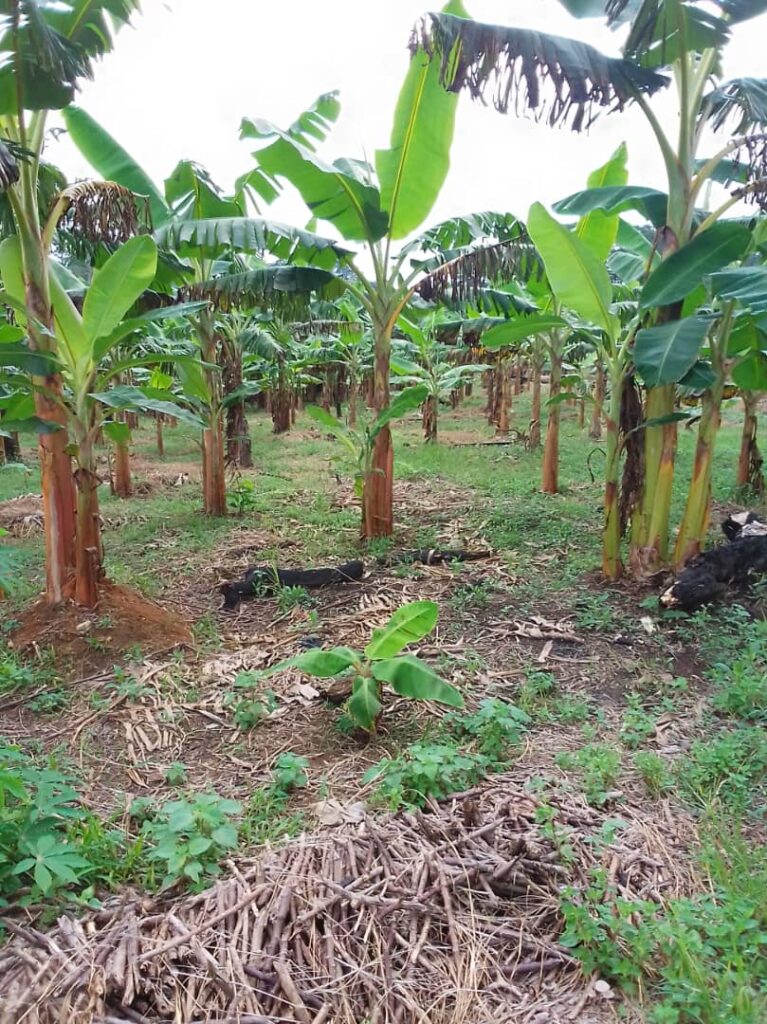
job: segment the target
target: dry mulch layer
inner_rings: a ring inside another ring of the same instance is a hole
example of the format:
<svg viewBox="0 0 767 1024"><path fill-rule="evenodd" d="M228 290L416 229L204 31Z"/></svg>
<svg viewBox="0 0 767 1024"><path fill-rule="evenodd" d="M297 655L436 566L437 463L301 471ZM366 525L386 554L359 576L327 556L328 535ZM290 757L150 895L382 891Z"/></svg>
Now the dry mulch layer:
<svg viewBox="0 0 767 1024"><path fill-rule="evenodd" d="M0 1023L8 1024L170 1024L177 1021L222 1024L409 1022L436 1024L590 1024L614 1019L614 993L604 981L583 979L569 951L558 942L562 929L560 898L568 885L585 886L594 867L604 868L610 888L623 897L659 901L688 890L690 882L681 836L690 835L689 822L671 818L649 824L644 814L620 809L626 826L612 843L597 842L609 816L575 795L551 796L556 836L539 822L537 798L523 791L521 776L512 773L419 812L403 812L302 836L254 860L227 863L227 877L200 894L148 899L124 895L79 921L64 915L47 935L9 922L12 938L0 954Z"/></svg>

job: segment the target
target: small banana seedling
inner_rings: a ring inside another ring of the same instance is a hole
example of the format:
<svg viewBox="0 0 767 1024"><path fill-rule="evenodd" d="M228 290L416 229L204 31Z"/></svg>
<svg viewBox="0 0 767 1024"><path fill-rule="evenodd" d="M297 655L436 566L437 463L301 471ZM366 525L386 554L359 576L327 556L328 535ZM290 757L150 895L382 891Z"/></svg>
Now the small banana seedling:
<svg viewBox="0 0 767 1024"><path fill-rule="evenodd" d="M424 383L403 389L371 423L363 425L362 429L353 429L348 427L326 410L318 406L308 406L305 410L307 415L343 444L349 461L354 465L354 494L362 501L365 482L374 472L374 454L376 440L381 431L393 421L420 407L428 397L428 388Z"/></svg>
<svg viewBox="0 0 767 1024"><path fill-rule="evenodd" d="M394 613L387 624L374 630L370 641L361 653L343 646L327 650L312 649L277 664L258 674L261 679L293 666L313 677L326 678L348 675L351 679L351 694L345 710L357 726L369 733L375 732L382 710L382 688L385 683L401 696L416 699L435 701L456 708L463 707L463 699L459 691L441 678L427 665L413 654L401 654L404 648L421 640L433 630L437 622L439 607L432 601L418 601L403 606Z"/></svg>

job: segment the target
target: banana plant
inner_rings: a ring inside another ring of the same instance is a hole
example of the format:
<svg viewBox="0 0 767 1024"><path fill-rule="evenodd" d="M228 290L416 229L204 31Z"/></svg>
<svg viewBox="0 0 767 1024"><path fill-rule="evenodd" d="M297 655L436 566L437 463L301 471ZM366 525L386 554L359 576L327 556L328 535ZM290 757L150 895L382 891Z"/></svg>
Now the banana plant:
<svg viewBox="0 0 767 1024"><path fill-rule="evenodd" d="M346 711L356 726L369 735L376 731L383 709L383 687L387 686L400 696L414 699L434 701L455 708L463 707L463 698L458 690L439 676L414 654L401 654L405 648L421 640L434 630L438 617L438 606L432 601L419 601L401 606L383 627L374 630L370 641L362 652L343 647L307 651L258 673L259 680L293 667L315 678L349 676L351 693L346 705Z"/></svg>
<svg viewBox="0 0 767 1024"><path fill-rule="evenodd" d="M117 249L94 274L85 295L81 314L55 278L50 278L56 346L55 353L34 351L30 345L2 346L0 359L28 369L30 396L40 393L39 380L55 376L61 383L44 396L57 407L61 430L73 438L66 451L76 461L76 546L74 600L87 607L95 607L103 571L98 504L98 484L95 444L107 410L151 410L167 413L197 424L199 420L171 402L154 399L138 388L112 383L138 363L145 365L148 357L112 359L113 353L131 337L158 318L195 312L196 306L164 309L135 317L125 317L155 277L158 251L151 237L144 235L132 238ZM20 240L13 236L0 244L0 271L6 288L5 299L21 307L24 294L22 278L23 261ZM114 440L124 440L117 423L106 428ZM43 359L49 364L49 372L42 375L34 362ZM29 320L26 326L30 336L42 326Z"/></svg>
<svg viewBox="0 0 767 1024"><path fill-rule="evenodd" d="M375 463L377 440L383 430L388 429L390 423L422 405L428 396L428 388L424 383L403 389L371 422L356 429L350 428L320 406L306 406L306 414L342 443L353 466L354 493L360 501L362 508L361 536L364 540L369 536L365 521L365 489L370 479L377 471Z"/></svg>
<svg viewBox="0 0 767 1024"><path fill-rule="evenodd" d="M40 422L62 428L65 421L59 400L61 383L57 373L56 342L52 309L50 252L62 207L54 202L51 214L39 202L53 178L42 158L48 115L72 102L79 79L91 77L94 62L113 48L114 32L127 22L139 6L138 0L64 0L56 5L40 0L4 4L0 33L0 48L6 57L0 65L0 190L6 193L13 229L19 241L24 281L19 313L29 325L29 348L41 353L34 395L35 415ZM45 428L39 436L46 558L46 596L49 603L59 603L66 595L68 582L75 568L75 497L66 430Z"/></svg>
<svg viewBox="0 0 767 1024"><path fill-rule="evenodd" d="M374 337L374 408L382 414L390 401L390 366L392 334L398 319L416 287L443 291L464 288L484 270L501 263L508 252L485 246L481 258L471 245L479 240L516 241L521 236L516 224L499 215L479 215L445 227L444 237L462 238L452 258L444 252L429 265L417 262L409 271L405 266L408 257L420 250L433 251L444 239L430 239L427 234L396 249L396 244L418 230L431 210L447 177L458 97L445 92L439 84L439 70L424 48L416 47L397 103L389 146L375 153L375 168L362 161L341 158L330 164L277 126L262 120L244 119L240 136L259 145L253 156L276 193L283 179L295 186L316 219L330 222L346 241L363 244L373 269L370 279L354 258L348 260L352 278L346 285L370 318ZM388 424L377 433L373 462L364 489L364 529L368 538L392 534L393 447ZM444 11L459 17L466 14L461 0L450 0Z"/></svg>
<svg viewBox="0 0 767 1024"><path fill-rule="evenodd" d="M710 517L712 463L720 423L723 397L729 378L746 393L767 388L767 346L757 310L767 307L767 277L763 267L747 265L713 273L707 280L707 304L695 316L680 320L679 324L693 324L700 320L708 322L706 342L699 352L689 343L686 352L694 359L681 383L696 384L701 394L701 406L692 476L674 550L674 564L681 565L699 552L705 538ZM669 345L655 357L666 363L685 355L684 344ZM761 232L758 228L751 237L751 250L746 257L758 258L758 242ZM743 449L748 453L751 428L747 416L744 425ZM754 270L762 282L761 287L754 282ZM741 452L741 464L751 457ZM645 351L640 354L645 359L651 354ZM655 367L648 369L651 374L657 373Z"/></svg>
<svg viewBox="0 0 767 1024"><path fill-rule="evenodd" d="M226 514L224 419L227 406L223 393L220 358L225 339L216 322L216 310L228 311L234 302L287 314L308 308L310 294L320 291L336 297L344 289L331 272L349 255L347 249L324 237L274 221L245 215L246 196L263 187L266 179L256 171L239 179L233 196L224 195L203 168L188 159L180 162L160 189L119 143L82 108L70 107L62 113L72 141L98 173L147 198L151 210L163 273L154 286L159 290L173 290L182 276L181 299L206 301L194 323L201 360L194 381L188 381L206 414L202 437L204 512L218 517ZM286 134L292 139L321 138L338 113L333 98L323 97ZM280 262L265 264L265 252ZM250 260L243 269L242 259Z"/></svg>
<svg viewBox="0 0 767 1024"><path fill-rule="evenodd" d="M425 443L436 443L438 439L438 412L440 402L447 401L452 392L471 380L476 375L492 368L487 364L472 364L448 362L449 355L455 356L455 351L438 342L435 334L436 320L433 313L422 328L410 317L400 317L400 327L409 338L416 361L405 358L397 351L392 361L393 376L403 383L414 385L423 384L427 389L426 398L423 404L423 428Z"/></svg>
<svg viewBox="0 0 767 1024"><path fill-rule="evenodd" d="M637 210L655 225L653 248L663 261L678 256L676 272L684 271L687 293L701 285L704 275L719 270L738 257L737 246L708 234L730 208L743 199L761 203L766 192L765 139L767 116L764 80L741 78L721 80L722 57L733 26L767 11L767 0L643 0L642 4L629 0L559 0L577 18L607 17L608 23L624 30L623 56L609 59L587 44L511 27L482 24L444 14L428 16L419 28L415 39L440 62L443 85L453 93L465 89L477 100L492 90L492 102L500 112L525 110L553 125L567 123L578 131L602 114L635 104L643 114L662 154L668 178L668 192L639 186L596 186L566 199L556 207L558 213L580 216ZM648 389L645 407L644 479L632 530L632 564L637 572L650 571L668 558L670 505L673 484L677 431L674 415L675 387L666 383ZM644 314L647 328L680 319L682 301L660 288L647 296ZM679 110L675 140L665 132L651 102L651 97L674 81ZM697 200L711 181L737 186L713 213L700 215ZM708 128L719 134L728 127L734 130L711 157L697 155ZM688 251L696 239L701 246Z"/></svg>

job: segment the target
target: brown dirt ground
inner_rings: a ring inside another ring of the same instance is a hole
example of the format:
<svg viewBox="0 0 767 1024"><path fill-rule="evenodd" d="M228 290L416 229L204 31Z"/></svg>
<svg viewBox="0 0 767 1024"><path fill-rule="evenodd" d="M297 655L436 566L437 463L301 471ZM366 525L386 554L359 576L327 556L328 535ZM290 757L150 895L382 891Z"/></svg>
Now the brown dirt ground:
<svg viewBox="0 0 767 1024"><path fill-rule="evenodd" d="M42 518L43 514L42 497L37 494L27 494L0 503L0 527L8 531L10 535L17 537L23 537L42 531Z"/></svg>
<svg viewBox="0 0 767 1024"><path fill-rule="evenodd" d="M91 672L112 664L116 655L136 645L147 651L167 651L178 645L192 643L192 633L189 624L176 613L149 600L142 595L125 587L106 582L102 586L98 607L91 611L69 602L53 608L40 600L29 607L20 617L19 624L11 635L11 644L20 651L33 654L52 647L59 668L63 667L68 674Z"/></svg>
<svg viewBox="0 0 767 1024"><path fill-rule="evenodd" d="M178 791L166 784L165 773L174 761L186 764L189 788L215 791L245 801L263 783L277 754L289 750L309 758L309 785L290 806L306 812L307 829L319 829L314 805L328 797L345 804L369 798L374 785L362 783L366 769L439 723L440 710L388 696L380 734L364 746L338 729L338 710L321 699L319 683L289 669L258 687L274 691L278 706L266 720L248 731L236 730L226 698L235 691L237 673L262 668L297 652L306 644L363 646L374 629L404 602L428 598L440 603L440 624L420 654L436 665L443 676L464 690L474 680L476 694L514 700L529 669L547 670L556 678L558 694L589 701L593 717L602 715L609 740L617 736L627 692L657 686L660 661L669 664L668 679L683 673L689 680L689 695L675 701L676 711L661 716L647 747L674 759L701 733L703 683L694 652L681 644L663 645L640 627L636 592L619 585L615 591L624 619L615 635L578 629L552 593L533 607L518 598L517 585L535 575L557 552L533 553L513 565L498 557L457 567L425 566L382 568L369 560L363 581L314 593L312 606L282 610L274 598L244 602L236 614L222 612L216 585L277 550L282 566L306 565L301 529L282 536L244 524L206 554L204 564L180 575L167 593L172 606L184 609L184 617L119 586L108 587L96 613L68 606L52 612L38 604L29 608L13 638L14 645L29 650L55 647L57 667L64 663L69 703L50 717L30 710L22 693L0 707L0 735L18 743L36 739L48 749L62 748L83 772L90 804L103 813L124 812L136 796L173 799ZM474 492L448 483L436 489L431 481L399 481L394 492L406 547L415 547L415 527L431 526L444 546L488 547L467 516L480 500ZM567 790L578 783L555 765L556 753L583 745L580 724L551 723L532 730L510 772L516 785L538 784ZM641 823L651 841L656 824L674 822L685 838L695 831L685 812L673 799L650 801L633 772L620 776L613 811ZM121 686L112 668L117 652L140 644L144 657L127 667ZM577 1019L590 1023L616 1019L590 998ZM187 618L215 625L207 639L198 631L194 643ZM351 500L346 484L336 492L335 505L346 506ZM472 587L485 596L472 604ZM596 585L587 575L584 589Z"/></svg>

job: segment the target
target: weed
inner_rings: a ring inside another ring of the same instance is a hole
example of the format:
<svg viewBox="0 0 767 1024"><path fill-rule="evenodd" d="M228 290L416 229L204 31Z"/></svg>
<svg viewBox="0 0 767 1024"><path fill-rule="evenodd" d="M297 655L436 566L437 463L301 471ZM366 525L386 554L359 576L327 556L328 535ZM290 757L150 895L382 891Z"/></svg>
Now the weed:
<svg viewBox="0 0 767 1024"><path fill-rule="evenodd" d="M106 685L105 689L118 698L130 701L138 701L148 693L148 687L137 680L135 676L118 665L113 665L114 680Z"/></svg>
<svg viewBox="0 0 767 1024"><path fill-rule="evenodd" d="M278 703L276 696L272 690L266 690L263 695L256 693L245 696L235 691L228 691L223 696L223 706L231 711L233 719L237 728L242 731L246 731L254 727L270 715L276 708ZM246 671L237 674L234 681L234 685L239 691L251 690L259 685L258 673Z"/></svg>
<svg viewBox="0 0 767 1024"><path fill-rule="evenodd" d="M393 538L385 537L375 537L368 540L367 549L370 557L375 560L385 560L387 555L391 552L394 544Z"/></svg>
<svg viewBox="0 0 767 1024"><path fill-rule="evenodd" d="M91 866L77 846L69 841L67 831L69 826L88 817L71 778L51 765L40 767L15 747L0 744L0 906L23 885L31 886L30 900L51 894L61 888L78 884L87 877Z"/></svg>
<svg viewBox="0 0 767 1024"><path fill-rule="evenodd" d="M561 753L556 756L555 762L559 768L571 771L577 771L581 777L584 793L588 801L595 806L602 806L614 797L614 793L621 762L620 752L605 743L589 743L574 753Z"/></svg>
<svg viewBox="0 0 767 1024"><path fill-rule="evenodd" d="M255 790L248 801L241 826L241 840L249 845L258 845L297 834L304 825L303 813L283 814L293 789L305 788L307 782L306 769L308 765L307 759L288 751L277 758L272 769L272 777L269 785Z"/></svg>
<svg viewBox="0 0 767 1024"><path fill-rule="evenodd" d="M454 744L418 742L411 745L396 757L383 759L367 771L364 777L365 782L378 781L376 796L378 801L392 809L404 806L422 806L429 797L440 798L470 787L478 781L491 769L492 763L490 758L480 753L463 753Z"/></svg>
<svg viewBox="0 0 767 1024"><path fill-rule="evenodd" d="M714 820L704 825L703 865L711 881L711 891L670 902L665 917L655 927L656 959L659 963L659 974L652 995L651 1024L761 1024L767 1017L767 906L763 897L767 884L767 859L763 845L752 849L743 837L737 822L722 821L721 814L717 812Z"/></svg>
<svg viewBox="0 0 767 1024"><path fill-rule="evenodd" d="M555 676L549 672L538 670L527 670L525 681L520 687L516 695L519 706L529 713L539 709L545 700L553 696L557 689L557 681Z"/></svg>
<svg viewBox="0 0 767 1024"><path fill-rule="evenodd" d="M721 662L714 665L709 675L717 684L719 688L713 699L714 707L722 713L753 722L767 722L767 663L761 651L747 650L743 655L730 662Z"/></svg>
<svg viewBox="0 0 767 1024"><path fill-rule="evenodd" d="M491 596L495 589L490 581L483 580L475 582L467 582L456 587L447 602L450 607L456 612L463 612L469 609L479 610L485 608L489 605Z"/></svg>
<svg viewBox="0 0 767 1024"><path fill-rule="evenodd" d="M242 696L232 691L225 693L223 697L223 706L231 711L233 720L237 728L242 731L246 731L258 725L274 711L277 706L277 699L272 690L266 692L263 698L254 698Z"/></svg>
<svg viewBox="0 0 767 1024"><path fill-rule="evenodd" d="M573 864L576 859L575 849L570 841L571 831L567 828L559 825L556 821L557 810L547 803L538 804L535 813L535 819L539 826L542 835L549 839L556 850L560 860L564 864Z"/></svg>
<svg viewBox="0 0 767 1024"><path fill-rule="evenodd" d="M553 699L548 706L548 710L551 720L564 724L577 724L585 722L588 718L594 714L594 710L588 699L568 694L564 694Z"/></svg>
<svg viewBox="0 0 767 1024"><path fill-rule="evenodd" d="M277 594L277 605L281 612L285 613L296 607L308 607L312 605L313 599L304 586L285 586L280 588Z"/></svg>
<svg viewBox="0 0 767 1024"><path fill-rule="evenodd" d="M180 786L185 784L187 780L187 766L182 762L174 762L165 770L164 777L165 781L168 785L175 786Z"/></svg>
<svg viewBox="0 0 767 1024"><path fill-rule="evenodd" d="M33 712L40 714L53 714L61 711L69 705L73 696L69 690L62 688L55 688L41 693L27 702L26 707Z"/></svg>
<svg viewBox="0 0 767 1024"><path fill-rule="evenodd" d="M9 648L5 648L0 651L0 695L14 692L21 689L31 688L38 681L34 672L31 667L21 662L13 650Z"/></svg>
<svg viewBox="0 0 767 1024"><path fill-rule="evenodd" d="M592 869L590 881L584 891L571 886L563 890L559 907L566 926L559 940L561 945L571 950L581 963L586 974L597 972L601 977L630 990L635 988L645 966L649 963L653 947L652 933L649 927L641 923L643 918L654 914L658 908L651 902L617 898L610 887L605 869Z"/></svg>
<svg viewBox="0 0 767 1024"><path fill-rule="evenodd" d="M126 648L124 652L125 661L130 664L139 664L143 659L143 652L140 644L134 643ZM171 655L175 661L178 655L183 659L183 651L180 649L173 651Z"/></svg>
<svg viewBox="0 0 767 1024"><path fill-rule="evenodd" d="M109 644L105 639L92 636L85 636L85 643L93 650L99 653L106 653L109 649Z"/></svg>
<svg viewBox="0 0 767 1024"><path fill-rule="evenodd" d="M620 742L629 749L636 749L655 734L656 726L655 717L642 707L642 697L638 694L629 694L627 700L628 708L623 717L620 732Z"/></svg>
<svg viewBox="0 0 767 1024"><path fill-rule="evenodd" d="M651 752L639 752L634 755L633 762L635 767L639 773L649 794L653 797L657 798L671 791L674 785L674 778L665 760L660 756Z"/></svg>
<svg viewBox="0 0 767 1024"><path fill-rule="evenodd" d="M247 478L240 478L229 490L227 494L227 502L232 511L241 516L248 512L253 512L258 509L259 503L255 482Z"/></svg>
<svg viewBox="0 0 767 1024"><path fill-rule="evenodd" d="M741 810L754 803L754 797L758 798L767 773L767 735L763 729L754 726L729 732L725 731L715 736L694 742L687 757L679 763L678 775L683 791L692 798L707 803L717 800Z"/></svg>
<svg viewBox="0 0 767 1024"><path fill-rule="evenodd" d="M529 715L513 705L497 699L485 698L481 702L477 711L472 714L463 714L451 713L444 718L444 729L463 747L468 745L488 759L490 766L501 765L507 759L510 748L518 744L530 721Z"/></svg>
<svg viewBox="0 0 767 1024"><path fill-rule="evenodd" d="M238 830L232 819L242 809L238 802L223 798L214 793L200 793L189 799L169 802L159 807L151 818L143 824L144 833L152 848L148 855L149 861L161 864L164 871L163 889L185 880L195 883L220 874L219 861L223 855L237 846Z"/></svg>
<svg viewBox="0 0 767 1024"><path fill-rule="evenodd" d="M550 672L530 668L526 673L525 680L516 693L517 702L534 720L541 722L558 722L564 724L584 723L594 713L592 705L586 698L568 694L559 694L557 678Z"/></svg>
<svg viewBox="0 0 767 1024"><path fill-rule="evenodd" d="M216 648L220 645L220 634L218 625L215 618L212 613L208 612L195 622L192 627L192 631L196 642L204 649L208 650Z"/></svg>
<svg viewBox="0 0 767 1024"><path fill-rule="evenodd" d="M575 604L576 609L575 624L578 628L603 632L615 630L619 617L618 613L612 606L611 594L604 592L597 592L588 594L578 598Z"/></svg>

